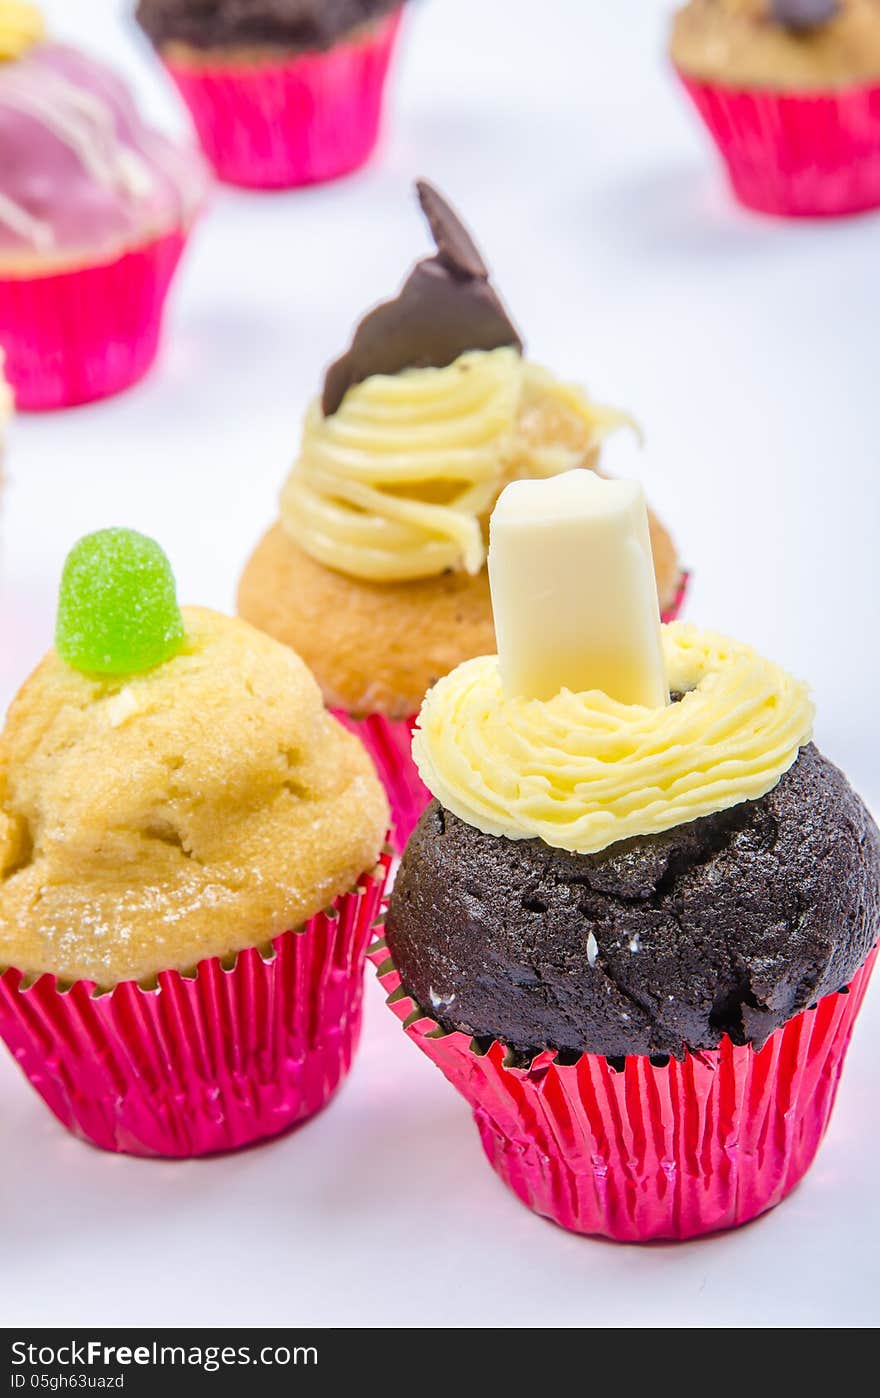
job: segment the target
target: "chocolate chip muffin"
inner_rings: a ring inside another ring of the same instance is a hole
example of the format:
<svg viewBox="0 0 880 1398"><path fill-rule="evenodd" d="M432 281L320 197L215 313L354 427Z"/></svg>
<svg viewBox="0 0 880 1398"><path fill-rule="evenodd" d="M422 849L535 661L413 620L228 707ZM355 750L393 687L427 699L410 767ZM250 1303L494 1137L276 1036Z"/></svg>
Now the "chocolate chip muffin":
<svg viewBox="0 0 880 1398"><path fill-rule="evenodd" d="M880 196L880 0L688 0L674 16L670 40L671 61L724 162L734 195L745 205L761 212L791 217L840 216L878 207Z"/></svg>

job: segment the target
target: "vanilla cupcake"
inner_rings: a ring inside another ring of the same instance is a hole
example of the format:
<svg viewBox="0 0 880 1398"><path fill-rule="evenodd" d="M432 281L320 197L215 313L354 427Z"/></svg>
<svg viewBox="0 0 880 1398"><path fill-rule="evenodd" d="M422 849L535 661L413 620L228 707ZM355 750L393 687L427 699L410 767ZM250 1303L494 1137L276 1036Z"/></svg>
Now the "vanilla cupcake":
<svg viewBox="0 0 880 1398"><path fill-rule="evenodd" d="M0 965L0 1032L28 1077L66 1126L100 1146L133 1153L181 1156L230 1149L284 1131L322 1107L346 1073L358 1034L365 941L382 889L381 851L388 817L385 797L364 748L325 711L317 685L297 655L241 622L201 608L178 609L168 563L152 542L122 529L81 540L68 559L62 585L56 645L12 702L0 743Z"/></svg>
<svg viewBox="0 0 880 1398"><path fill-rule="evenodd" d="M240 583L239 608L245 618L296 649L316 675L327 703L364 738L386 783L401 847L427 798L409 756L411 725L427 687L463 660L494 649L494 630L485 563L487 519L503 486L514 478L551 476L578 466L598 469L601 443L609 431L629 420L531 361L467 230L437 191L423 181L417 188L438 252L415 265L397 297L372 309L357 327L349 350L327 370L322 395L307 411L299 454L281 495L281 517L252 555ZM677 611L685 581L677 552L665 527L652 515L651 535L661 601L667 616Z"/></svg>

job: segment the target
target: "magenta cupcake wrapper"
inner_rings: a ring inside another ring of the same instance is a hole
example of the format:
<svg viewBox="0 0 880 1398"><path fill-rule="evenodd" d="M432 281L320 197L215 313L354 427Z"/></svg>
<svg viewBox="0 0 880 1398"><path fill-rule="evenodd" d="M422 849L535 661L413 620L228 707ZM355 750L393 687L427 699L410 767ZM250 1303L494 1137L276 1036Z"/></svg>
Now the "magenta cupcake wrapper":
<svg viewBox="0 0 880 1398"><path fill-rule="evenodd" d="M230 970L216 957L199 962L191 978L170 970L159 974L155 990L128 981L99 996L90 981L78 981L65 991L49 974L26 986L20 972L10 968L0 978L0 1034L29 1081L62 1123L77 1136L107 1150L142 1156L189 1157L233 1150L284 1132L316 1113L328 1102L348 1072L360 1032L365 954L385 886L389 859L384 856L376 872L362 877L356 889L294 931L275 937L267 953L252 947L238 954Z"/></svg>
<svg viewBox="0 0 880 1398"><path fill-rule="evenodd" d="M157 353L165 299L186 241L185 232L178 230L106 263L35 277L0 278L0 344L6 353L6 375L14 390L17 408L30 410L49 410L85 403L117 393L140 379L148 371Z"/></svg>
<svg viewBox="0 0 880 1398"><path fill-rule="evenodd" d="M678 587L672 602L662 613L662 621L666 624L677 619L684 604L690 582L690 573L684 570L680 575Z"/></svg>
<svg viewBox="0 0 880 1398"><path fill-rule="evenodd" d="M837 91L798 92L731 89L678 74L724 158L734 192L744 205L763 212L786 216L834 216L850 214L880 206L880 85L854 87Z"/></svg>
<svg viewBox="0 0 880 1398"><path fill-rule="evenodd" d="M411 740L417 714L398 720L390 720L378 713L358 718L341 709L333 709L334 716L360 739L370 754L386 791L392 811L392 839L395 851L402 852L422 812L433 798L422 781L412 757ZM689 575L683 572L675 600L662 616L664 621L674 620L679 613L687 590Z"/></svg>
<svg viewBox="0 0 880 1398"><path fill-rule="evenodd" d="M332 179L360 167L368 158L378 139L385 81L401 17L399 9L375 23L359 38L336 44L327 51L303 54L287 61L193 66L166 57L166 66L191 112L203 149L220 179L233 184L258 188L288 188Z"/></svg>
<svg viewBox="0 0 880 1398"><path fill-rule="evenodd" d="M831 994L775 1031L760 1051L723 1039L718 1050L692 1054L661 1067L642 1057L629 1057L618 1072L601 1056L585 1054L569 1065L544 1051L527 1067L513 1067L502 1042L481 1046L462 1032L446 1033L406 995L383 941L369 950L390 1005L409 1036L464 1096L472 1108L486 1155L498 1175L529 1208L573 1232L634 1242L690 1238L743 1224L779 1203L796 1185L810 1166L829 1120L848 1044L877 953L875 948L846 991Z"/></svg>
<svg viewBox="0 0 880 1398"><path fill-rule="evenodd" d="M416 720L416 715L399 720L391 720L377 713L358 719L344 710L334 709L332 713L348 730L358 737L369 753L386 791L391 809L391 838L393 847L398 854L402 851L423 810L432 798L420 777L412 756L412 733Z"/></svg>

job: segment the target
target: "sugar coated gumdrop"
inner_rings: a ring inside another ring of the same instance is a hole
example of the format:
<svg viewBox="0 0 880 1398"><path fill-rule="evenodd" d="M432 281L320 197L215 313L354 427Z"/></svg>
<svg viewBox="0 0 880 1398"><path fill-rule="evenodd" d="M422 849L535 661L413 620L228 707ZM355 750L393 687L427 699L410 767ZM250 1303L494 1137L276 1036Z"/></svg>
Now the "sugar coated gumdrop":
<svg viewBox="0 0 880 1398"><path fill-rule="evenodd" d="M61 657L74 668L85 673L103 675L128 675L150 670L178 653L184 638L183 619L177 602L175 580L167 556L155 541L133 530L113 527L85 536L70 550L64 566L60 588L56 628L56 648Z"/></svg>

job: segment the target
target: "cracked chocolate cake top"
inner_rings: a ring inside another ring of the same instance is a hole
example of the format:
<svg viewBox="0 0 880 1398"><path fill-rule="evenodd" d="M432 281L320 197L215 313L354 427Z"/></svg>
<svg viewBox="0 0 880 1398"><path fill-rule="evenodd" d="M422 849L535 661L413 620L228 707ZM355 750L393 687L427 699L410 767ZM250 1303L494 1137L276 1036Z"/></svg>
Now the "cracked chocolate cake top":
<svg viewBox="0 0 880 1398"><path fill-rule="evenodd" d="M277 46L293 49L324 49L355 30L402 6L405 0L139 0L135 17L154 44L179 43L202 49L262 46Z"/></svg>
<svg viewBox="0 0 880 1398"><path fill-rule="evenodd" d="M880 922L880 833L865 807L838 769L810 743L767 795L661 833L620 842L594 855L554 849L539 839L515 840L484 834L434 803L426 810L406 850L391 902L386 929L389 947L406 989L444 1028L499 1040L527 1057L544 1048L608 1055L675 1055L716 1047L723 1035L760 1047L776 1028L823 996L844 988L877 939Z"/></svg>

